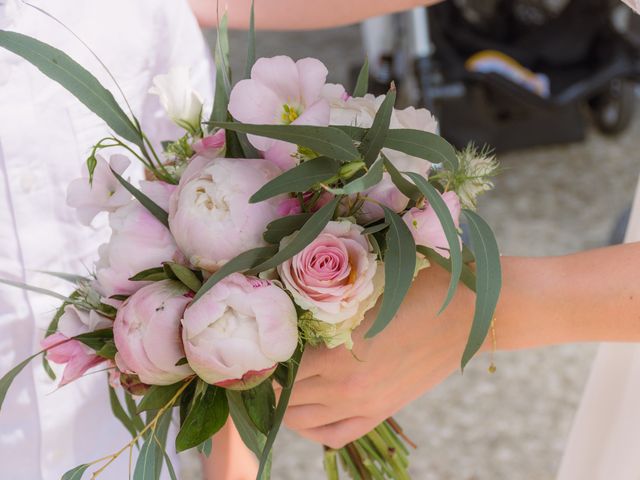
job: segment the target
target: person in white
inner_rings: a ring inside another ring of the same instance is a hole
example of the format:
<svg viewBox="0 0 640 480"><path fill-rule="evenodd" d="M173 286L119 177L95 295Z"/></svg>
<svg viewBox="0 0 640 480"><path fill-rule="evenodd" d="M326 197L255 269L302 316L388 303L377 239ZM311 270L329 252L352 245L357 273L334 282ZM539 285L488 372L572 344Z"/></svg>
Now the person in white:
<svg viewBox="0 0 640 480"><path fill-rule="evenodd" d="M97 140L110 134L108 127L70 94L21 58L0 48L0 278L38 285L64 293L69 293L69 285L39 272L43 270L85 273L95 258L97 246L107 239L106 217L97 218L92 228L83 227L66 203L66 189L70 180L79 177L90 148ZM138 118L154 142L176 137L177 131L163 113L157 97L148 94L154 75L168 73L172 66L189 66L194 86L205 98L212 99L214 70L209 52L186 0L119 0L99 1L73 0L31 1L58 18L89 45L114 74ZM66 470L116 451L131 439L110 411L105 373L94 373L58 390L38 362L33 362L18 377L9 392L0 415L0 478L10 480L58 480ZM57 301L50 298L1 286L0 291L0 375L4 373L37 350ZM98 77L106 87L115 92L115 85L88 50L63 27L37 10L17 0L0 0L0 28L27 34L62 49ZM128 479L128 459L125 455L99 477L104 480ZM136 176L131 167L126 174Z"/></svg>

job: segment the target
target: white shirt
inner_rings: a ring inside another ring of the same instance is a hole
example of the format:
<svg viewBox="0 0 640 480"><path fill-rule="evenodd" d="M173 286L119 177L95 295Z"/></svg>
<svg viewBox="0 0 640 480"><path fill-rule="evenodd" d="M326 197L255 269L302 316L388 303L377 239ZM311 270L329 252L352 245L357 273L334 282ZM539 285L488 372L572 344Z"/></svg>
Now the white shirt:
<svg viewBox="0 0 640 480"><path fill-rule="evenodd" d="M110 132L104 123L68 93L29 64L0 47L0 276L69 294L70 286L36 271L41 270L87 273L97 255L97 246L108 238L105 218L99 218L94 229L81 226L65 200L67 183L79 176L90 147ZM205 98L212 98L212 63L201 34L185 0L31 0L60 19L91 46L119 81L145 130L155 141L176 138L176 133L163 116L158 99L147 95L153 77L175 65L191 65L195 86ZM0 478L14 480L58 480L68 469L112 453L129 441L130 436L110 412L105 373L90 375L59 390L44 372L40 360L35 360L14 382L0 414ZM0 285L0 376L39 348L39 343L57 305L54 299ZM69 32L39 12L14 0L0 0L0 27L25 33L62 49L95 75L119 98L112 82L94 59ZM128 478L128 457L121 459L99 477L104 480L122 480Z"/></svg>

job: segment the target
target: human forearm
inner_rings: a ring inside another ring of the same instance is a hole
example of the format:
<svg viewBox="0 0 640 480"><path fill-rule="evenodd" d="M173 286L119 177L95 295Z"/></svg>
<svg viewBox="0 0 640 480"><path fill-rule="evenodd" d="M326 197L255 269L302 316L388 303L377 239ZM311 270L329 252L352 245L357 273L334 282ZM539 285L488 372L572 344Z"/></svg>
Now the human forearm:
<svg viewBox="0 0 640 480"><path fill-rule="evenodd" d="M437 0L328 0L309 2L305 0L255 0L255 15L257 28L271 30L298 30L328 28L360 22L366 18L410 9L417 6L436 3ZM219 5L220 15L226 9L228 13L229 24L230 28L246 29L248 25L250 14L251 0L220 0ZM210 27L217 25L216 0L189 0L193 10L202 26Z"/></svg>
<svg viewBox="0 0 640 480"><path fill-rule="evenodd" d="M503 257L503 289L496 316L497 345L499 349L517 349L557 344L596 341L640 341L640 283L638 279L638 266L640 262L640 243L588 251L560 257L539 258Z"/></svg>

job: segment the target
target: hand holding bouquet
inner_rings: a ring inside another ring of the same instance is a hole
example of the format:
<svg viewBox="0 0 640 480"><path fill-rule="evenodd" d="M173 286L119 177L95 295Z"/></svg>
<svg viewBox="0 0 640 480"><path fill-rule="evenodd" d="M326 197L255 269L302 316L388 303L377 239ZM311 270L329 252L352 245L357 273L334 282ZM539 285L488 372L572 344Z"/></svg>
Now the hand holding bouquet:
<svg viewBox="0 0 640 480"><path fill-rule="evenodd" d="M352 348L352 333L381 298L378 315L367 335L376 336L393 318L418 271L435 262L451 270L451 285L442 309L450 302L460 281L477 292L477 307L462 366L478 351L490 327L500 287L498 252L491 230L474 211L477 194L489 189L496 165L492 157L470 150L458 153L436 133L436 122L425 109L395 109L395 89L380 97L366 95L366 64L354 92L326 82L327 68L316 59L264 58L255 61L251 40L246 78L231 88L226 31L223 21L218 35L216 96L211 114L203 118L203 99L189 86L188 71L177 68L157 79L151 93L158 95L169 117L184 130L184 136L164 142L162 153L148 140L136 118L124 112L114 98L89 72L58 50L22 34L0 31L0 46L24 57L75 95L111 127L115 136L98 140L87 161L85 176L70 183L68 201L86 225L100 212L108 212L113 236L100 250L91 278L63 274L77 286L68 297L50 292L64 300L42 344L45 361L66 365L60 384L72 382L99 364L109 369L113 413L131 433L132 441L117 452L70 470L62 479L78 479L91 468L96 476L120 455L142 444L132 473L135 479L158 479L164 460L175 477L166 452L167 431L174 409L179 410L178 451L194 448L209 454L212 436L231 417L248 447L260 458L260 478L268 478L272 448L305 347ZM353 479L407 478L407 451L400 428L391 418L365 437L339 450L326 449L325 464L329 479L339 478L337 459ZM142 162L149 176L137 188L124 177L132 160ZM0 380L0 405L15 375L29 362L28 358ZM460 220L468 225L473 252L460 241ZM282 393L276 405L272 381L282 384ZM126 409L115 390L123 388Z"/></svg>

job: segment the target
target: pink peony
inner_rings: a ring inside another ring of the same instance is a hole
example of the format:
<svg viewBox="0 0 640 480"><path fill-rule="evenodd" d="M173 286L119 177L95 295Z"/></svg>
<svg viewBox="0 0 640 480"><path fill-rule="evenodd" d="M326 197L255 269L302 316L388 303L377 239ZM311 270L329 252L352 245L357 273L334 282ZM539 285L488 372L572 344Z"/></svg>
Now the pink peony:
<svg viewBox="0 0 640 480"><path fill-rule="evenodd" d="M272 58L259 58L253 67L250 79L240 81L231 92L228 110L237 121L250 124L277 124L318 125L325 126L329 124L330 110L329 104L322 94L328 72L325 66L317 59L307 58L294 62L291 58L284 56L277 56ZM249 140L256 148L264 153L266 158L274 162L283 169L291 168L297 163L293 155L297 149L296 145L267 138L250 135Z"/></svg>
<svg viewBox="0 0 640 480"><path fill-rule="evenodd" d="M402 192L400 192L391 179L390 175L384 171L382 180L377 184L361 193L365 198L362 206L357 215L359 222L365 224L378 220L384 217L384 211L378 203L382 204L396 212L401 212L407 207L409 200Z"/></svg>
<svg viewBox="0 0 640 480"><path fill-rule="evenodd" d="M74 180L69 184L67 192L67 204L76 209L79 220L85 225L89 225L95 216L102 211L112 212L128 203L131 198L130 193L123 187L112 173L111 167L121 176L131 163L124 155L112 155L108 162L100 155L96 155L97 164L94 170L92 182L89 181L89 173L87 169L83 169L83 177Z"/></svg>
<svg viewBox="0 0 640 480"><path fill-rule="evenodd" d="M181 261L182 257L169 230L162 224L136 200L131 200L128 204L120 208L110 215L110 223L112 235L108 243L99 247L100 259L96 266L96 276L100 293L106 297L118 294L129 295L146 284L142 282L133 282L128 279L143 270L161 266L164 261ZM141 190L162 208L168 210L169 197L177 187L159 181L141 182Z"/></svg>
<svg viewBox="0 0 640 480"><path fill-rule="evenodd" d="M125 301L119 309L113 326L115 343L117 348L116 363L123 373L138 375L142 382L151 385L167 385L175 383L193 374L188 365L175 365L185 356L180 337L180 322L187 304L193 300L187 288L175 281L166 280L153 283L140 289Z"/></svg>
<svg viewBox="0 0 640 480"><path fill-rule="evenodd" d="M368 309L372 308L382 290L381 271L366 237L362 235L363 228L348 221L331 221L316 239L301 252L278 267L278 272L285 287L291 294L296 304L302 308L311 312L315 320L334 326L324 338L327 345L334 346L344 343L351 345L350 332L359 325ZM289 238L284 238L283 245L287 242Z"/></svg>
<svg viewBox="0 0 640 480"><path fill-rule="evenodd" d="M42 340L41 345L43 349L47 350L47 358L52 362L57 364L66 365L60 383L61 387L79 378L90 369L106 361L106 359L97 355L93 350L79 341L71 339L79 335L97 330L112 327L112 321L94 311L82 310L73 305L67 305L58 323L58 331Z"/></svg>
<svg viewBox="0 0 640 480"><path fill-rule="evenodd" d="M254 204L249 204L249 198L267 182L279 175L279 169L269 162L261 159L230 159L220 158L212 160L201 157L195 157L183 174L178 188L172 197L169 212L169 221L172 232L178 245L189 261L196 267L211 271L217 270L229 260L243 252L267 244L262 237L268 223L279 217L278 208L284 197L280 196Z"/></svg>
<svg viewBox="0 0 640 480"><path fill-rule="evenodd" d="M404 215L403 219L411 231L417 245L422 245L433 249L444 257L449 258L449 245L443 228L434 210L428 203L423 209L413 208ZM442 198L450 211L456 227L459 228L459 221L461 210L460 200L454 191L449 191L442 194Z"/></svg>
<svg viewBox="0 0 640 480"><path fill-rule="evenodd" d="M251 388L271 374L277 363L288 360L294 352L298 341L296 309L288 295L276 285L268 281L232 274L217 284L195 303L187 308L183 320L183 341L189 363L198 376L210 384L216 384L229 388Z"/></svg>

